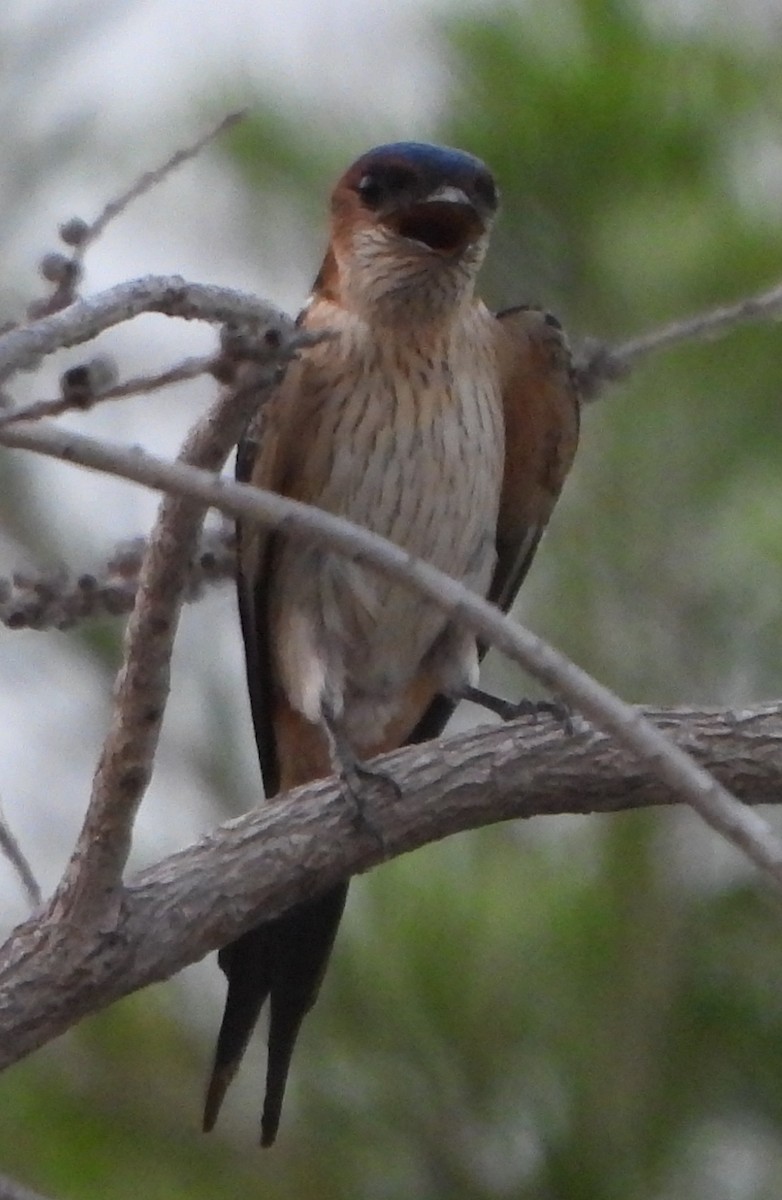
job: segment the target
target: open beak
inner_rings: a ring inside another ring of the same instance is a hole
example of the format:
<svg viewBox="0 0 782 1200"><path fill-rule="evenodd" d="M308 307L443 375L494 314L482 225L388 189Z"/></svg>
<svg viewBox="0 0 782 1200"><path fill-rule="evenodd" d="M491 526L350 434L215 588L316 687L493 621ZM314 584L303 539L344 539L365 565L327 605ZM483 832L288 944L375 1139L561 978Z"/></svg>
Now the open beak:
<svg viewBox="0 0 782 1200"><path fill-rule="evenodd" d="M389 216L386 223L403 237L421 243L430 249L445 254L456 252L482 235L485 230L485 224L474 205L460 188L446 185L433 192L424 200L409 206Z"/></svg>

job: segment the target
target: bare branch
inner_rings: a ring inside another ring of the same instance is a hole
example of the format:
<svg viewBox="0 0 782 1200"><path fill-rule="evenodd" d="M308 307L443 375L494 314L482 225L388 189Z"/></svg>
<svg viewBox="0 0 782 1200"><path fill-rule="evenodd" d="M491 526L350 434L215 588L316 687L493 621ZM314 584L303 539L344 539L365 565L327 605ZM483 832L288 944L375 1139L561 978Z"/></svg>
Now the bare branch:
<svg viewBox="0 0 782 1200"><path fill-rule="evenodd" d="M126 190L114 199L108 202L93 223L87 227L79 238L74 256L78 261L82 259L86 250L103 232L108 224L127 209L131 203L164 181L173 171L186 162L193 159L209 144L246 117L248 109L230 112L216 125L189 145L176 151L163 163L156 168L144 173Z"/></svg>
<svg viewBox="0 0 782 1200"><path fill-rule="evenodd" d="M215 361L213 356L193 356L157 374L132 377L122 382L100 388L90 381L80 395L75 395L73 388L64 387L62 395L53 399L36 401L0 414L0 426L19 421L33 421L60 415L75 409L84 410L103 402L152 392L174 384L193 379L210 371ZM86 368L72 368L64 377L71 380L75 372Z"/></svg>
<svg viewBox="0 0 782 1200"><path fill-rule="evenodd" d="M660 329L628 341L619 346L614 357L630 367L650 353L695 340L712 340L726 332L731 331L740 325L779 317L782 312L782 283L752 297L745 298L731 305L721 306L710 311L670 323Z"/></svg>
<svg viewBox="0 0 782 1200"><path fill-rule="evenodd" d="M721 306L704 313L675 321L613 347L596 340L590 340L584 345L576 364L576 376L586 398L594 399L600 394L603 384L613 382L626 376L637 363L650 354L693 341L715 339L745 323L776 319L782 315L782 283L730 305Z"/></svg>
<svg viewBox="0 0 782 1200"><path fill-rule="evenodd" d="M88 812L74 854L58 890L56 904L72 923L100 921L104 929L112 919L111 898L119 904L119 887L130 847L134 818L150 778L169 687L170 658L184 591L206 508L193 492L165 496L143 560L134 610L125 633L125 660L117 679L111 722L95 776ZM291 324L284 339L278 332L273 350L262 332L258 339L259 346L266 347L267 365L258 360L249 365L245 384L226 392L188 436L175 466L180 469L207 468L198 475L219 470L265 394L279 378L281 365L293 352L300 338Z"/></svg>
<svg viewBox="0 0 782 1200"><path fill-rule="evenodd" d="M85 620L106 616L126 615L132 611L138 586L138 579L147 542L143 537L119 544L99 570L74 576L65 571L31 574L17 571L10 579L0 579L0 623L9 629L65 630ZM232 579L235 574L235 543L233 529L230 525L204 532L191 565L183 599L188 603L200 598L206 585Z"/></svg>
<svg viewBox="0 0 782 1200"><path fill-rule="evenodd" d="M41 902L41 891L30 866L8 824L0 805L0 853L4 854L16 872L31 906L36 908Z"/></svg>
<svg viewBox="0 0 782 1200"><path fill-rule="evenodd" d="M32 369L48 354L89 341L105 330L147 312L153 312L189 320L201 320L214 324L255 322L266 328L269 336L282 338L290 328L291 320L280 310L254 296L231 289L188 282L178 276L149 276L114 287L92 297L78 300L62 311L0 334L0 381L17 371Z"/></svg>
<svg viewBox="0 0 782 1200"><path fill-rule="evenodd" d="M381 859L377 844L357 831L338 785L333 779L296 790L216 829L194 845L135 875L125 888L115 924L108 931L95 924L76 928L43 913L19 926L0 953L0 1070L99 1009L135 990L168 977L254 926L354 873L366 871ZM541 717L488 727L395 752L376 761L400 786L393 801L382 785L367 793L373 823L382 833L388 859L457 832L515 818L562 813L610 812L676 802L679 793L662 782L654 764L646 766L614 740L584 727L568 736L554 719ZM685 749L699 764L748 803L779 803L782 792L782 703L738 711L648 710L645 719L664 729L681 754Z"/></svg>
<svg viewBox="0 0 782 1200"><path fill-rule="evenodd" d="M782 843L763 818L747 809L632 708L546 643L452 579L380 537L325 512L250 486L233 483L182 463L170 464L138 450L129 451L46 426L0 428L0 442L118 475L149 486L189 496L235 517L242 517L268 525L292 538L312 541L374 567L422 593L450 615L524 667L533 676L633 752L701 814L702 818L745 853L778 884L782 886ZM134 791L143 790L151 759L138 763L144 780Z"/></svg>
<svg viewBox="0 0 782 1200"><path fill-rule="evenodd" d="M189 146L177 151L158 167L141 175L129 188L107 204L91 225L77 216L60 225L60 236L63 242L72 249L72 253L52 252L44 255L39 268L43 278L54 285L53 291L46 297L32 302L27 309L28 319L36 319L54 314L75 302L83 272L83 259L88 248L101 235L108 224L125 210L135 200L162 182L179 166L196 156L205 146L244 117L246 109L230 114Z"/></svg>

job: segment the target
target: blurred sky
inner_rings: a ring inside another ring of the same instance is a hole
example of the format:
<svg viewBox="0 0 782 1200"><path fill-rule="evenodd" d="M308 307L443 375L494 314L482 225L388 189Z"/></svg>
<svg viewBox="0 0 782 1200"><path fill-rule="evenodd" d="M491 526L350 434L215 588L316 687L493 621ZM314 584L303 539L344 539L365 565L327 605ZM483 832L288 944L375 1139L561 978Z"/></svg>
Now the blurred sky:
<svg viewBox="0 0 782 1200"><path fill-rule="evenodd" d="M304 123L335 123L339 137L358 151L390 137L427 137L437 115L446 67L437 57L427 30L437 1L399 0L393 6L355 0L287 0L286 4L241 0L7 0L0 13L0 116L9 132L0 171L0 235L9 308L0 318L18 317L26 302L43 290L35 272L42 253L56 247L56 225L75 213L91 220L110 197L211 125L223 112L260 93L299 113ZM0 663L0 795L5 813L46 890L53 886L78 830L108 712L107 680L60 634L2 632ZM245 202L222 174L218 155L204 154L114 223L88 256L85 290L94 291L146 273L179 273L189 278L251 289L293 311L308 292L324 232L312 229L304 251L288 238L281 256L272 224L267 234L277 253L265 254L255 240L248 251ZM211 818L205 780L186 766L207 730L209 687L236 691L237 720L246 721L241 658L232 593L227 587L186 616L178 651L172 696L158 769L140 821L136 861L145 861L190 841ZM43 520L64 548L62 561L79 571L97 566L118 539L147 531L158 501L150 492L42 460L35 463L35 490ZM172 455L213 389L203 382L144 400L128 401L67 419L68 426ZM148 316L108 336L102 344L116 356L122 373L153 368L211 347L214 336L205 328ZM20 400L52 394L60 371L81 357L72 350L20 382L14 393ZM18 887L5 863L0 863L1 924L7 929L25 913ZM258 778L248 745L236 810L252 802ZM0 542L2 576L26 561L20 547ZM38 163L48 184L25 193L23 181ZM72 138L77 151L60 162L59 147Z"/></svg>

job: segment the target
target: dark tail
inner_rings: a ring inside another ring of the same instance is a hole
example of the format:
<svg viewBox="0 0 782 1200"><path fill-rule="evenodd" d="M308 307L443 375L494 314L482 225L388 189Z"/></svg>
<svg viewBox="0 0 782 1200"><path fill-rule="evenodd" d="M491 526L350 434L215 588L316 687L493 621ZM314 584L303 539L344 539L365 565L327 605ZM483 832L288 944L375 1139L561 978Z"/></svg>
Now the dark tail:
<svg viewBox="0 0 782 1200"><path fill-rule="evenodd" d="M344 907L348 886L345 881L317 898L298 905L280 917L249 931L219 952L218 962L228 979L228 993L204 1110L203 1129L212 1130L228 1087L235 1074L266 998L270 997L270 1013L266 1089L261 1128L261 1146L270 1146L276 1138L291 1058L301 1023L317 996Z"/></svg>

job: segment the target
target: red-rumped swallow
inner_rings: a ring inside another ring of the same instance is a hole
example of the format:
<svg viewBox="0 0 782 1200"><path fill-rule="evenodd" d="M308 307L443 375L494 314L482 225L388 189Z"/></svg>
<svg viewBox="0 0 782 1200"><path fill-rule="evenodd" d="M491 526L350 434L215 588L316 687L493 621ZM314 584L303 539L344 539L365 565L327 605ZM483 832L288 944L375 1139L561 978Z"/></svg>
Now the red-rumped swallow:
<svg viewBox="0 0 782 1200"><path fill-rule="evenodd" d="M400 143L378 147L359 158L340 179L331 198L331 241L299 324L307 330L332 332L293 363L239 446L236 478L336 513L384 536L508 610L522 583L571 464L578 439L579 404L567 345L556 318L526 306L492 314L474 292L498 204L496 183L486 165L468 153L432 145ZM330 550L307 546L239 522L239 601L252 713L266 797L329 775L345 766L343 751L361 760L440 734L459 696L477 684L480 652L473 635L416 592ZM270 1003L266 1092L261 1129L262 1146L276 1137L290 1060L302 1019L315 1001L346 899L347 881L243 935L220 952L219 962L228 979L228 993L204 1115L204 1129L211 1129L266 998Z"/></svg>

